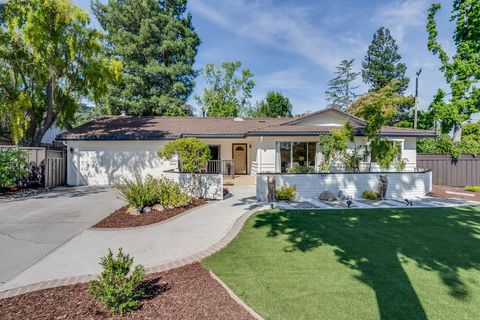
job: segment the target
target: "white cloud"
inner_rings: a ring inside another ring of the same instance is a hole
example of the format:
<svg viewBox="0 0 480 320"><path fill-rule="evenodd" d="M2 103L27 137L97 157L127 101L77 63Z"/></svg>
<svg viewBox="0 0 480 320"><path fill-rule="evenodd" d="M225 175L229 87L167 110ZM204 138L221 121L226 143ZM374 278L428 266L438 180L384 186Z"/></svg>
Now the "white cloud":
<svg viewBox="0 0 480 320"><path fill-rule="evenodd" d="M414 28L425 25L427 11L429 4L427 0L404 0L402 1L396 1L387 5L380 7L376 12L373 19L376 22L381 24L390 29L398 42L401 43L408 30Z"/></svg>
<svg viewBox="0 0 480 320"><path fill-rule="evenodd" d="M230 0L220 1L198 0L189 3L194 14L198 14L241 37L247 38L278 50L295 54L331 71L343 59L349 57L364 49L363 43L359 44L350 37L345 37L337 33L328 33L312 20L308 9L275 4L271 1L265 0L254 1Z"/></svg>

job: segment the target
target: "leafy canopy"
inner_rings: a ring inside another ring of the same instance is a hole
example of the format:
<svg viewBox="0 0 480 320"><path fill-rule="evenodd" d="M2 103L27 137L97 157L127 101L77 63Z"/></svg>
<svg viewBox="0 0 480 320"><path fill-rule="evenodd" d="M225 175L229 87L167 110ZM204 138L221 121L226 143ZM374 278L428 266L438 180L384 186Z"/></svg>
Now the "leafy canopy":
<svg viewBox="0 0 480 320"><path fill-rule="evenodd" d="M253 76L249 69L240 70L242 64L239 61L235 62L226 62L222 63L221 68L217 67L212 63L207 64L203 71L207 86L204 90L202 96L195 96L197 103L201 106L203 116L210 116L236 117L246 113L249 105L249 100L251 97L251 92L255 84L252 78Z"/></svg>
<svg viewBox="0 0 480 320"><path fill-rule="evenodd" d="M203 169L204 169L211 157L209 146L197 138L180 138L166 144L162 150L158 151L159 158L171 160L177 157L182 171L193 173L198 173Z"/></svg>
<svg viewBox="0 0 480 320"><path fill-rule="evenodd" d="M327 97L327 101L331 104L345 111L347 108L359 95L354 92L359 87L352 84L356 79L361 74L353 71L353 64L355 59L350 60L344 60L336 67L337 71L335 73L336 77L332 79L328 82L328 88L325 93Z"/></svg>
<svg viewBox="0 0 480 320"><path fill-rule="evenodd" d="M455 23L453 38L456 48L454 56L449 57L438 41L438 30L435 18L437 13L442 8L439 3L432 4L429 10L427 27L428 35L428 48L434 55L438 55L441 62L440 70L444 73L445 78L451 89L451 95L449 101L445 101L447 94L440 89L434 99L433 109L435 113L435 119L442 121L442 131L446 132L454 128L454 141L460 141L463 122L470 119L473 114L480 111L480 90L477 86L480 79L480 2L476 0L454 0L451 21Z"/></svg>
<svg viewBox="0 0 480 320"><path fill-rule="evenodd" d="M108 83L119 79L121 65L118 61L104 58L100 33L89 26L90 21L87 13L68 0L9 0L4 4L0 13L0 115L8 119L11 128L12 140L16 143L23 140L30 145L38 145L47 130L53 125L65 126L71 123L81 100L87 98L98 101L106 91Z"/></svg>
<svg viewBox="0 0 480 320"><path fill-rule="evenodd" d="M369 141L370 149L371 154L375 156L377 162L384 168L388 168L395 158L399 153L398 147L392 141L382 137L381 134L382 127L396 114L398 105L403 105L411 101L412 97L405 97L398 93L398 88L402 83L395 81L377 91L372 91L361 97L350 106L348 112L367 121L364 131Z"/></svg>
<svg viewBox="0 0 480 320"><path fill-rule="evenodd" d="M108 97L104 101L112 113L119 114L123 111L130 115L183 115L190 111L183 106L191 94L195 85L194 80L197 74L193 67L199 46L201 41L192 24L192 16L187 12L187 0L172 0L168 1L148 0L110 0L106 5L97 0L92 4L92 9L100 24L106 32L106 37L111 56L122 61L124 66L122 81L109 87Z"/></svg>
<svg viewBox="0 0 480 320"><path fill-rule="evenodd" d="M347 154L348 146L349 142L354 142L354 132L350 122L346 122L342 128L334 131L330 134L326 134L320 135L319 140L319 146L320 146L323 159L320 170L323 171L329 171L330 169L331 161L343 161L350 157Z"/></svg>
<svg viewBox="0 0 480 320"><path fill-rule="evenodd" d="M274 92L272 91L267 93L265 99L260 102L255 110L254 115L257 117L292 117L292 105L289 99L283 95L279 92Z"/></svg>
<svg viewBox="0 0 480 320"><path fill-rule="evenodd" d="M398 52L398 47L388 28L381 27L376 32L373 37L372 43L369 45L367 53L362 64L362 77L364 82L369 86L371 91L378 90L388 85L395 80L399 83L396 89L398 93L403 93L409 85L409 78L405 76L406 68L405 64L401 63L401 56Z"/></svg>
<svg viewBox="0 0 480 320"><path fill-rule="evenodd" d="M0 150L0 187L11 187L15 186L20 179L24 178L28 175L29 169L28 171L29 152L17 149L7 149L5 150Z"/></svg>

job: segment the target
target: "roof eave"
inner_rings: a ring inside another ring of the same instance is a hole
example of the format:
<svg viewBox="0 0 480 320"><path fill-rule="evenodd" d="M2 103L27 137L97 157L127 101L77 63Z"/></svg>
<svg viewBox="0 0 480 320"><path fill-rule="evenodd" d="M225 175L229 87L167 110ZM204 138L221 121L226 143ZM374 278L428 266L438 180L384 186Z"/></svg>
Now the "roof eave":
<svg viewBox="0 0 480 320"><path fill-rule="evenodd" d="M120 136L113 136L107 135L109 136L66 136L68 137L63 136L57 137L56 140L63 141L130 141L147 140L151 141L154 140L174 140L180 137L176 136L128 136L124 135Z"/></svg>

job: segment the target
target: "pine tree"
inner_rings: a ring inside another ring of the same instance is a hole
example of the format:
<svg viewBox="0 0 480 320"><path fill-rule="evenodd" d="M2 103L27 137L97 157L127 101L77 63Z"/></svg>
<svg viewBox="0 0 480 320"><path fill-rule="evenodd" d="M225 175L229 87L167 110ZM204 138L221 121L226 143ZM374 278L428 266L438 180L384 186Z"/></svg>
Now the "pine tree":
<svg viewBox="0 0 480 320"><path fill-rule="evenodd" d="M197 73L193 68L200 40L192 24L192 17L187 12L187 0L160 1L156 0L110 0L106 5L98 0L92 4L94 13L103 29L106 30L106 38L111 48L111 55L123 62L123 79L119 84L111 87L108 97L104 102L115 115L123 111L131 115L185 115L184 105L193 90Z"/></svg>
<svg viewBox="0 0 480 320"><path fill-rule="evenodd" d="M354 59L350 60L344 60L336 67L337 71L334 73L336 77L330 80L328 84L329 86L328 90L324 93L327 95L327 101L331 104L345 111L348 107L358 96L354 91L359 87L352 85L352 81L353 83L361 73L353 72L353 67Z"/></svg>
<svg viewBox="0 0 480 320"><path fill-rule="evenodd" d="M363 81L370 87L370 91L378 90L388 85L394 80L399 81L398 93L404 93L409 83L409 78L405 76L406 70L406 65L400 62L401 56L398 52L398 47L388 28L381 27L374 35L370 46L362 64L363 69L362 74Z"/></svg>

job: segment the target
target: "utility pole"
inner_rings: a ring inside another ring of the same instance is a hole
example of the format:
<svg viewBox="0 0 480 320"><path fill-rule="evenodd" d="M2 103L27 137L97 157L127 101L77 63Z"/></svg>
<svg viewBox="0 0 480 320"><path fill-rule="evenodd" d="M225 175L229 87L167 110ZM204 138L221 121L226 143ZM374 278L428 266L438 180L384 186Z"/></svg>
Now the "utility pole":
<svg viewBox="0 0 480 320"><path fill-rule="evenodd" d="M414 118L414 129L417 129L417 123L418 105L418 93L419 77L422 71L422 70L420 67L419 69L416 73L416 82L415 95Z"/></svg>

